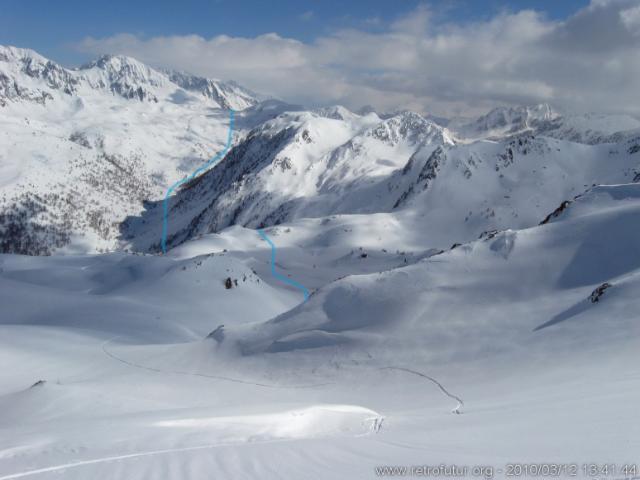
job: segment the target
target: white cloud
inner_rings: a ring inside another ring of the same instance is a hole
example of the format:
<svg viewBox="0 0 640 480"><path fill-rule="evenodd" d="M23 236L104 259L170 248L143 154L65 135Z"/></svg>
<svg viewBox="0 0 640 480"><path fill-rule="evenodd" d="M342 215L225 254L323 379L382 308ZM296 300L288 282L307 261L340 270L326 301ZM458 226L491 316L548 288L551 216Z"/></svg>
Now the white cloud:
<svg viewBox="0 0 640 480"><path fill-rule="evenodd" d="M622 22L625 26L632 34L636 35L640 35L640 6L636 6L622 11L620 13L620 17Z"/></svg>
<svg viewBox="0 0 640 480"><path fill-rule="evenodd" d="M546 102L575 109L640 113L640 106L637 102L637 86L640 82L640 6L637 0L594 0L590 5L563 21L552 21L532 10L499 14L487 20L463 24L437 24L427 7L421 6L409 15L391 22L381 33L370 33L355 29L338 31L309 43L282 37L274 33L250 38L219 36L208 39L195 35L143 38L127 33L101 39L86 38L78 46L85 52L127 54L152 64L180 69L203 75L235 80L253 89L296 102L311 104L341 103L354 108L368 103L380 109L408 108L439 113L475 112L499 104Z"/></svg>

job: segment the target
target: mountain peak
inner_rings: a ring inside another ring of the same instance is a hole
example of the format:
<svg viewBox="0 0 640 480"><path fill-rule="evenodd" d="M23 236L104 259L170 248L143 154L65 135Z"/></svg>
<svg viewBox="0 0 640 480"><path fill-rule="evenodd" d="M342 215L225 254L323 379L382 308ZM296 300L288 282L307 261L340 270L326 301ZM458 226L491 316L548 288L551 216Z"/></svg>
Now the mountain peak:
<svg viewBox="0 0 640 480"><path fill-rule="evenodd" d="M39 62L45 63L50 61L44 57L33 50L24 48L21 48L9 45L0 45L0 61L16 61L29 59L36 60Z"/></svg>
<svg viewBox="0 0 640 480"><path fill-rule="evenodd" d="M79 70L85 70L93 68L99 68L105 70L111 70L118 71L124 68L136 68L149 69L151 68L132 57L121 55L105 54L92 61L80 67Z"/></svg>
<svg viewBox="0 0 640 480"><path fill-rule="evenodd" d="M402 139L406 140L414 144L425 142L447 143L448 144L453 143L449 132L443 127L413 111L403 110L384 120L370 131L370 135L384 142L392 145L396 144Z"/></svg>
<svg viewBox="0 0 640 480"><path fill-rule="evenodd" d="M216 102L221 108L238 110L242 110L258 103L258 95L234 82L226 82L213 78L202 77L181 71L176 71L168 69L162 69L163 73L166 74L170 81L184 89L189 91L196 92Z"/></svg>
<svg viewBox="0 0 640 480"><path fill-rule="evenodd" d="M0 45L0 62L5 62L5 65L0 66L0 106L6 105L7 101L24 100L44 104L53 98L48 89L61 90L68 94L74 93L78 82L69 71L42 56L33 50ZM42 83L43 88L37 87L33 84L34 80Z"/></svg>
<svg viewBox="0 0 640 480"><path fill-rule="evenodd" d="M127 99L132 99L158 101L156 87L161 87L168 84L168 80L164 74L131 57L119 55L103 55L97 59L79 68L78 72L88 81L92 88L106 88Z"/></svg>
<svg viewBox="0 0 640 480"><path fill-rule="evenodd" d="M112 82L116 81L147 84L158 86L162 85L166 83L166 79L164 75L145 64L131 57L119 55L104 55L78 69L85 72L93 70L99 70L105 73L107 78Z"/></svg>
<svg viewBox="0 0 640 480"><path fill-rule="evenodd" d="M451 121L449 126L464 136L474 138L482 138L516 134L525 131L530 130L538 125L558 119L561 115L547 103L519 106L503 106L495 108L475 119L464 119Z"/></svg>
<svg viewBox="0 0 640 480"><path fill-rule="evenodd" d="M526 126L532 121L544 121L551 120L560 115L548 104L546 103L536 104L537 105L509 107L499 107L493 109L485 115L481 116L477 121L481 123L485 123L487 127L500 127L512 124L515 126Z"/></svg>

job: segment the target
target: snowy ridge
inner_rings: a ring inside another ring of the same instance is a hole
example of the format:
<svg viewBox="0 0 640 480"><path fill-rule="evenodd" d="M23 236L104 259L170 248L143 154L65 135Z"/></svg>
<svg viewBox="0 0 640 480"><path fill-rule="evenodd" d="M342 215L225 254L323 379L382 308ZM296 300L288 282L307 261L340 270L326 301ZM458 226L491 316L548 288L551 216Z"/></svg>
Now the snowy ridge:
<svg viewBox="0 0 640 480"><path fill-rule="evenodd" d="M218 80L194 76L184 72L179 72L166 70L168 77L172 82L189 91L197 92L212 100L222 108L226 109L243 110L258 103L259 95L244 88L233 82L223 82Z"/></svg>
<svg viewBox="0 0 640 480"><path fill-rule="evenodd" d="M466 137L486 138L513 134L525 131L530 129L535 125L551 121L560 117L559 113L555 112L549 104L538 104L540 105L513 107L500 107L492 110L485 115L471 121L460 120L449 123L448 126Z"/></svg>
<svg viewBox="0 0 640 480"><path fill-rule="evenodd" d="M304 218L316 218L339 214L395 213L404 219L410 217L431 226L425 240L429 246L443 248L457 242L470 240L489 230L532 226L563 201L572 198L594 184L638 181L640 166L635 136L621 136L619 144L601 143L592 145L535 134L530 130L496 140L461 141L447 129L411 112L405 112L383 120L373 113L363 116L347 115L341 106L316 113L284 113L252 130L228 155L217 168L179 192L172 216L179 219L171 236L173 246L203 233L215 232L235 224L254 228L275 225ZM154 249L155 236L143 226L156 223L157 208L152 207L139 219L132 219L128 235L135 249Z"/></svg>
<svg viewBox="0 0 640 480"><path fill-rule="evenodd" d="M88 86L93 89L106 89L127 99L136 99L142 101L159 101L155 91L168 86L167 78L158 72L130 57L106 55L78 69L79 78L87 82Z"/></svg>
<svg viewBox="0 0 640 480"><path fill-rule="evenodd" d="M258 102L257 95L233 82L227 83L217 80L194 76L184 73L156 70L130 57L118 55L104 55L93 61L74 70L66 69L31 50L7 46L0 46L0 100L5 107L8 101L27 100L44 104L46 100L53 100L54 91L60 91L67 95L88 95L90 90L104 90L128 99L157 102L181 88L187 91L196 91L220 108L241 110ZM38 89L29 88L39 81Z"/></svg>
<svg viewBox="0 0 640 480"><path fill-rule="evenodd" d="M462 139L475 140L483 138L498 139L506 136L524 133L530 133L536 135L542 135L558 139L587 144L614 143L621 141L620 134L640 128L640 120L627 115L582 114L560 113L547 104L540 104L532 106L510 107L499 107L476 119L453 119L445 124Z"/></svg>
<svg viewBox="0 0 640 480"><path fill-rule="evenodd" d="M297 218L322 216L337 213L369 213L389 210L393 204L385 180L393 171L402 167L413 152L422 147L427 148L454 143L446 130L414 113L408 111L383 121L374 113L362 116L351 113L346 121L323 110L320 114L311 112L294 112L284 113L252 130L227 156L220 165L179 192L172 216L184 218L174 231L173 245L198 234L215 231L234 224L256 227L275 224ZM130 236L138 239L137 249L143 242L146 234L137 221L129 232ZM152 223L157 212L152 208L142 219L146 225Z"/></svg>

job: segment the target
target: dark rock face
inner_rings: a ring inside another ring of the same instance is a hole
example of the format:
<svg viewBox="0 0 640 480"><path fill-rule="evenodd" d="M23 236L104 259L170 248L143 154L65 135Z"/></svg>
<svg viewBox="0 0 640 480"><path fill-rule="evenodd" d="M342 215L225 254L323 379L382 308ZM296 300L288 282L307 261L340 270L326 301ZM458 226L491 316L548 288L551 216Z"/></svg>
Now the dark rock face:
<svg viewBox="0 0 640 480"><path fill-rule="evenodd" d="M418 191L427 189L432 181L437 177L439 171L447 160L446 151L444 147L438 146L431 154L424 163L418 174L415 183L411 185L402 193L393 206L394 210L406 204L411 197L415 195ZM412 170L417 167L417 160L416 155L413 155L402 170L401 175L406 175Z"/></svg>
<svg viewBox="0 0 640 480"><path fill-rule="evenodd" d="M480 234L479 239L489 240L490 239L494 238L501 231L497 230L494 229L492 230L485 231Z"/></svg>
<svg viewBox="0 0 640 480"><path fill-rule="evenodd" d="M606 282L596 288L591 294L589 298L591 302L591 303L595 303L599 302L605 291L612 286L610 283Z"/></svg>
<svg viewBox="0 0 640 480"><path fill-rule="evenodd" d="M561 213L567 209L572 202L567 200L566 200L561 203L562 204L540 222L540 225L543 225L549 223L553 218L557 218Z"/></svg>

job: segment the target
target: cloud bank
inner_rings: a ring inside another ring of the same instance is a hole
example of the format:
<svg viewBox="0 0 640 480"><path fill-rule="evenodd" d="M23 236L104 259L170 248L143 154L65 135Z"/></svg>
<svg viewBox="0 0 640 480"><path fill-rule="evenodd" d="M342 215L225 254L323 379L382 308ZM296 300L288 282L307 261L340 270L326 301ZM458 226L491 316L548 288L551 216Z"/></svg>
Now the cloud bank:
<svg viewBox="0 0 640 480"><path fill-rule="evenodd" d="M640 114L640 0L592 0L590 5L561 21L552 21L539 12L528 10L501 13L485 20L462 24L437 22L426 5L386 25L382 32L372 33L356 29L340 30L306 43L274 33L248 38L219 35L209 39L196 35L145 38L126 33L98 39L86 38L77 45L80 50L95 54L109 53L129 55L151 64L188 71L199 75L235 80L252 89L290 101L309 105L342 104L352 108L369 105L382 110L404 108L441 114L476 113L497 105L524 104L546 102L573 110Z"/></svg>

